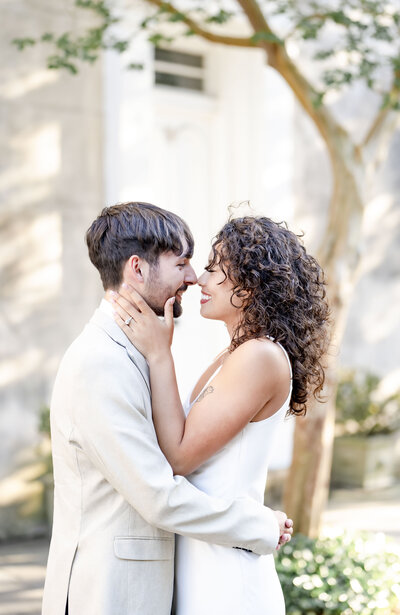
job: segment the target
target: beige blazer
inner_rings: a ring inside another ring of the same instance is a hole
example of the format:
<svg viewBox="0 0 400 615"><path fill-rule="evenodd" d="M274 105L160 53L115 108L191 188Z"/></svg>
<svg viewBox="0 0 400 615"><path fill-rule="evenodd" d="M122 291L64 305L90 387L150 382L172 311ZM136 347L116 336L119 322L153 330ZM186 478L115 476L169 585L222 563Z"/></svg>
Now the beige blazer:
<svg viewBox="0 0 400 615"><path fill-rule="evenodd" d="M104 310L104 305L94 315L83 331L66 352L58 371L51 404L51 421L55 487L54 519L43 601L43 615L64 615L67 599L70 615L169 615L172 601L175 532L222 545L244 547L258 554L273 553L279 538L279 527L271 510L252 500L244 498L229 502L209 497L180 476L173 476L171 468L159 448L152 420L148 367L146 361Z"/></svg>

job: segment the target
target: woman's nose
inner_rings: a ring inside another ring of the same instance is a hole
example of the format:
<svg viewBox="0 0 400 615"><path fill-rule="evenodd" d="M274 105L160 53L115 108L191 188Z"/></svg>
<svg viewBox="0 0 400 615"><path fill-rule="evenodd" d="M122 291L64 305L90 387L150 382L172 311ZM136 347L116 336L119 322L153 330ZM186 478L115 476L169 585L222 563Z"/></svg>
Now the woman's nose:
<svg viewBox="0 0 400 615"><path fill-rule="evenodd" d="M205 273L203 273L197 280L197 284L200 286L204 285L205 281L204 279L205 277Z"/></svg>

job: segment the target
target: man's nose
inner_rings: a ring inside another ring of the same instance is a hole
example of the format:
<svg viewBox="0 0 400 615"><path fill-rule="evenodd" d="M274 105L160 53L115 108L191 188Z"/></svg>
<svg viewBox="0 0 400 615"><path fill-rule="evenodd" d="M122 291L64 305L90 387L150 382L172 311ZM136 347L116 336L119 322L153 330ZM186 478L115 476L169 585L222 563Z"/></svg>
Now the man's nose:
<svg viewBox="0 0 400 615"><path fill-rule="evenodd" d="M193 268L190 264L185 269L185 275L184 280L185 284L190 285L196 284L197 282L197 277Z"/></svg>

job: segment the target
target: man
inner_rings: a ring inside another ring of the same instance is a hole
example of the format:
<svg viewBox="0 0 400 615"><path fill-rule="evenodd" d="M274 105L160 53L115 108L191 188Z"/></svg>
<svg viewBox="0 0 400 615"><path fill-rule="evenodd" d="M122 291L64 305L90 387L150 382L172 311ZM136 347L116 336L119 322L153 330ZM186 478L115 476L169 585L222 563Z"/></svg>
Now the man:
<svg viewBox="0 0 400 615"><path fill-rule="evenodd" d="M248 549L260 554L272 553L279 543L289 540L292 529L284 514L272 511L251 500L241 499L231 502L214 499L199 491L181 476L175 476L159 448L151 417L151 401L147 362L113 321L111 304L107 300L110 291L118 289L124 282L132 285L161 316L166 299L175 295L174 316L180 316L182 293L197 280L189 261L193 251L193 238L186 224L177 216L147 203L126 203L104 209L88 230L86 237L90 259L99 271L106 294L94 316L66 353L59 368L51 405L51 418L55 487L54 521L43 602L43 615L162 615L170 615L173 581L174 532L223 545Z"/></svg>

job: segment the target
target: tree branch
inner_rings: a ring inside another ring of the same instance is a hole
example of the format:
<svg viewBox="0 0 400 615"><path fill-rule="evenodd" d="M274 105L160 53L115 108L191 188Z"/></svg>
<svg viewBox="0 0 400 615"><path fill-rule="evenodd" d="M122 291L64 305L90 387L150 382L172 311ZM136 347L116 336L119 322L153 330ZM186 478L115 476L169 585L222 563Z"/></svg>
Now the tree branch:
<svg viewBox="0 0 400 615"><path fill-rule="evenodd" d="M258 1L254 0L237 0L237 3L241 6L243 11L254 30L255 34L259 32L264 32L278 39L278 38L272 30L269 25L259 5ZM272 67L273 63L273 59L278 43L273 41L261 40L257 44L257 46L262 48L267 52L268 62Z"/></svg>
<svg viewBox="0 0 400 615"><path fill-rule="evenodd" d="M179 10L169 2L165 2L162 0L146 0L147 3L156 6L165 10L172 15L176 15L181 17L181 22L186 24L189 28L199 36L210 42L239 47L255 48L261 45L256 43L249 37L232 37L219 35L205 29L195 21Z"/></svg>
<svg viewBox="0 0 400 615"><path fill-rule="evenodd" d="M318 108L314 103L318 96L317 91L307 79L299 70L288 54L285 45L272 41L261 41L259 45L266 51L268 64L278 72L286 82L292 91L295 97L307 114L315 124L327 147L332 160L341 141L347 141L351 150L354 147L349 135L345 130L336 120L328 108L324 106ZM256 32L262 31L275 36L264 15L257 0L237 0L252 26Z"/></svg>
<svg viewBox="0 0 400 615"><path fill-rule="evenodd" d="M387 117L390 110L390 108L381 109L377 114L360 146L363 149L368 146L375 137L383 125Z"/></svg>
<svg viewBox="0 0 400 615"><path fill-rule="evenodd" d="M307 16L303 17L298 21L294 24L293 28L289 31L285 37L287 39L292 37L295 33L301 24L307 21L314 20L325 21L329 18L327 14L319 13L314 13Z"/></svg>
<svg viewBox="0 0 400 615"><path fill-rule="evenodd" d="M361 142L361 147L364 148L368 146L376 136L379 132L385 121L391 109L390 104L385 107L378 112L367 133L362 143ZM397 84L400 80L400 70L396 70L394 73L394 83L392 88L389 94L389 101L400 98L400 92L399 88Z"/></svg>

